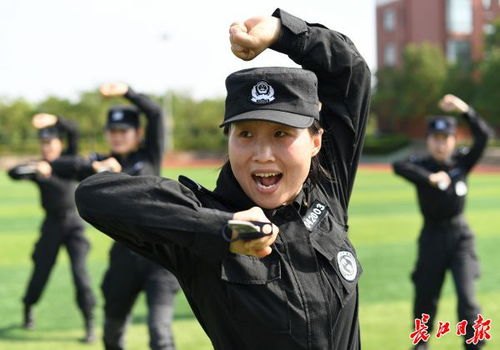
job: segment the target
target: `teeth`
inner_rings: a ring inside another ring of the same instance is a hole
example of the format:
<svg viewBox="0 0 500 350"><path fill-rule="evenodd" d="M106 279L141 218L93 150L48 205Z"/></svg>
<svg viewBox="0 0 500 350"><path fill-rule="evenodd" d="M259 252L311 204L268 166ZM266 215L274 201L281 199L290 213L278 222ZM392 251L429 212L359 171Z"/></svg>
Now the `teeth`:
<svg viewBox="0 0 500 350"><path fill-rule="evenodd" d="M279 173L256 173L255 176L260 177L265 177L263 178L270 177L271 177L279 175Z"/></svg>

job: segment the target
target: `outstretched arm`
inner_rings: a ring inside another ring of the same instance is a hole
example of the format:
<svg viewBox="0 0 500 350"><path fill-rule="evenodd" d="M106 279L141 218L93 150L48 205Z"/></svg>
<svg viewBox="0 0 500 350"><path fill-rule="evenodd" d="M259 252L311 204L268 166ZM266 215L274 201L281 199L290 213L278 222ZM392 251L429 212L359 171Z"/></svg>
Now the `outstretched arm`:
<svg viewBox="0 0 500 350"><path fill-rule="evenodd" d="M15 180L31 180L35 181L39 177L50 177L52 173L52 169L49 163L45 161L36 161L23 164L21 164L11 168L8 172L9 177Z"/></svg>
<svg viewBox="0 0 500 350"><path fill-rule="evenodd" d="M222 238L222 228L234 214L212 209L203 208L194 194L186 187L174 181L158 177L148 176L130 176L122 173L118 174L111 174L107 172L89 177L80 184L75 195L76 203L81 217L112 238L131 246L139 248L144 244L171 245L189 249L194 254L210 260L219 260L229 253L229 243Z"/></svg>
<svg viewBox="0 0 500 350"><path fill-rule="evenodd" d="M111 157L101 160L97 160L78 156L62 156L50 163L52 169L52 173L62 178L71 179L80 181L94 174L105 171L114 172L120 172L122 168L118 161L115 158Z"/></svg>

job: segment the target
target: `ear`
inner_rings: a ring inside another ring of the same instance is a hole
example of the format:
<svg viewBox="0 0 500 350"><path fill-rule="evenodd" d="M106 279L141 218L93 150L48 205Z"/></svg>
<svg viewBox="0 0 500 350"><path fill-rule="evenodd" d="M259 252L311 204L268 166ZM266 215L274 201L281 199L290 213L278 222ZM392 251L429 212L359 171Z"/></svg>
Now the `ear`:
<svg viewBox="0 0 500 350"><path fill-rule="evenodd" d="M324 129L320 129L317 134L313 134L312 137L312 142L313 144L311 157L312 157L316 156L319 152L321 148L322 144L322 136L324 132Z"/></svg>
<svg viewBox="0 0 500 350"><path fill-rule="evenodd" d="M137 138L139 141L142 140L142 139L144 135L144 128L140 127L141 128L136 129L137 134Z"/></svg>

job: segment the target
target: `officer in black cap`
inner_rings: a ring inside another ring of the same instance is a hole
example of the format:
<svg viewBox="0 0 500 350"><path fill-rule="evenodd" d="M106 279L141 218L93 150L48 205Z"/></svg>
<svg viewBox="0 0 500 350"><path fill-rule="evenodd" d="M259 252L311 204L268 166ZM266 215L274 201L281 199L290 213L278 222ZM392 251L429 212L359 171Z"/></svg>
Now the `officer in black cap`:
<svg viewBox="0 0 500 350"><path fill-rule="evenodd" d="M77 154L78 140L78 130L75 124L59 116L43 113L33 116L33 125L37 128L42 156L42 160L19 165L9 170L8 175L15 180L31 180L39 187L41 198L41 204L46 214L42 225L40 237L36 243L33 255L34 269L23 300L24 306L24 328L29 329L34 327L33 305L37 303L45 287L61 246L65 246L69 254L73 278L76 289L76 299L85 321L85 343L94 341L93 311L95 304L95 298L91 289L91 284L86 266L86 259L90 246L88 241L84 234L84 226L76 210L74 199L75 182L52 174L50 163L62 156L73 156ZM67 137L67 148L63 149L63 136Z"/></svg>
<svg viewBox="0 0 500 350"><path fill-rule="evenodd" d="M321 25L310 24L279 9L270 17L256 17L231 25L230 36L233 54L249 61L269 47L286 54L304 68L258 68L237 72L227 77L226 86L228 91L223 125L228 137L228 161L222 168L213 192L182 176L179 182L154 176L131 177L124 174L97 174L82 181L76 194L77 205L83 218L122 244L161 264L176 275L195 314L216 349L356 350L360 348L357 287L361 269L354 249L347 236L347 210L358 163L369 108L370 73L366 63L348 38Z"/></svg>
<svg viewBox="0 0 500 350"><path fill-rule="evenodd" d="M121 171L132 176L151 175L160 175L164 146L164 134L163 117L160 107L145 95L137 93L124 83L109 83L101 86L100 91L104 97L124 97L134 104L134 106L114 106L108 112L105 133L107 141L111 149L111 155L94 155L89 158L62 157L52 164L54 171L64 177L74 177L81 179L102 171ZM175 277L168 271L159 265L133 252L123 244L116 242L112 247L110 253L110 264L103 281L102 286L105 302L104 308L105 318L103 340L106 349L113 350L124 349L124 339L126 326L133 306L140 292L145 291L148 308L148 323L150 338L149 347L154 350L170 350L175 348L171 327L173 315L173 301L179 286ZM140 125L140 113L146 116L147 122L145 136Z"/></svg>
<svg viewBox="0 0 500 350"><path fill-rule="evenodd" d="M467 333L465 339L471 338L474 332L472 326L480 310L475 298L474 281L479 275L479 266L476 256L474 236L463 215L466 196L468 192L467 177L480 158L487 144L491 131L487 125L469 105L454 95L445 95L439 104L444 111L461 113L473 136L473 143L470 149L455 150L456 140L456 120L448 116L439 116L431 119L428 125L427 148L429 155L422 157L413 156L406 160L395 162L393 166L396 173L415 185L417 192L420 210L424 218L424 224L420 234L418 257L412 277L415 286L414 319L420 319L423 313L430 315L429 330L431 330L443 281L447 270L451 271L454 280L458 298L458 319L468 321ZM482 345L464 344L467 350L477 349ZM423 342L416 345L416 349L427 349L427 343Z"/></svg>

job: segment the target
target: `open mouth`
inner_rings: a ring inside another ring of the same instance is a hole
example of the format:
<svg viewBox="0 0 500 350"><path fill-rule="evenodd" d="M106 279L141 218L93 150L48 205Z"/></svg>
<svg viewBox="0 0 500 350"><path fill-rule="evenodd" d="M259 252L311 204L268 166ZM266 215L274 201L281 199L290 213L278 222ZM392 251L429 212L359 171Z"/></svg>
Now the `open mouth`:
<svg viewBox="0 0 500 350"><path fill-rule="evenodd" d="M251 175L257 185L258 189L264 192L271 192L275 190L280 182L283 176L283 174L279 172L256 172Z"/></svg>

